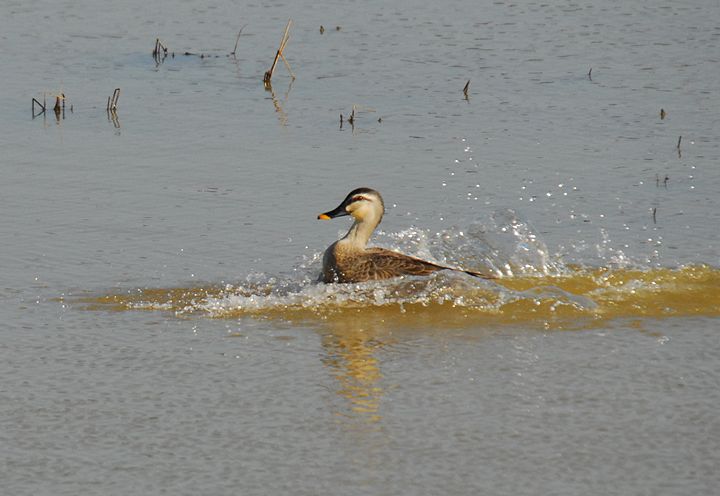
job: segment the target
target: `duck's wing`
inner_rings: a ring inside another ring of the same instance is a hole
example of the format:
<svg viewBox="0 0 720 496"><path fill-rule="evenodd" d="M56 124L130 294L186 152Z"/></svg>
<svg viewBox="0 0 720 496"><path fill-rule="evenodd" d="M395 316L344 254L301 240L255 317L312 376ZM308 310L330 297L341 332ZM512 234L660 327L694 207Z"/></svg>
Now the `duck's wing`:
<svg viewBox="0 0 720 496"><path fill-rule="evenodd" d="M443 270L448 268L400 253L381 248L371 248L366 250L357 262L356 268L360 277L365 280L386 279L405 275L420 276L428 275L439 270Z"/></svg>
<svg viewBox="0 0 720 496"><path fill-rule="evenodd" d="M400 253L385 249L375 247L366 250L357 268L366 276L364 280L377 279L386 279L405 275L420 276L424 276L440 270L450 270L465 273L475 277L487 279L494 279L494 276L466 270L450 267L440 265Z"/></svg>

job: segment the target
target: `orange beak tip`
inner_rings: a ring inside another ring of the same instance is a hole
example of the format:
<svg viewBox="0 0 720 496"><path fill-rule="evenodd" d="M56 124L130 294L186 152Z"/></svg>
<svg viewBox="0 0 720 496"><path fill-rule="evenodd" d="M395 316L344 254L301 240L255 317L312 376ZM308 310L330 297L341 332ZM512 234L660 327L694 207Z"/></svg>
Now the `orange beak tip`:
<svg viewBox="0 0 720 496"><path fill-rule="evenodd" d="M331 219L328 215L324 214L319 214L317 218L317 219L322 220L329 220Z"/></svg>

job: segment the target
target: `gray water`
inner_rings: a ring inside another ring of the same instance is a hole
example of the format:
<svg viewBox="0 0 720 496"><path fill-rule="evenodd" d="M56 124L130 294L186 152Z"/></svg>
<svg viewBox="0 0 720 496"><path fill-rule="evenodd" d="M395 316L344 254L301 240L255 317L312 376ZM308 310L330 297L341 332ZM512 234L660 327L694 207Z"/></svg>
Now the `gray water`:
<svg viewBox="0 0 720 496"><path fill-rule="evenodd" d="M319 288L310 282L319 271L318 256L348 225L315 221L317 214L334 207L356 186L380 189L388 209L377 239L384 245L442 259L464 250L467 226L483 226L484 240L502 240L508 226L527 226L516 244L499 244L491 265L505 274L566 275L571 268L676 272L680 287L697 279L691 267L708 266L708 288L717 288L720 262L720 97L720 6L717 1L536 3L456 2L243 3L46 1L5 1L0 7L0 58L2 62L0 192L0 478L3 494L714 494L720 481L718 293L657 292L663 311L655 314L628 295L653 288L654 280L617 287L618 310L609 318L555 319L549 311L533 317L532 308L561 291L543 282L542 297L479 286L484 291L528 303L532 310L462 309L463 292L450 308L414 298L384 307L386 286L359 288L372 294L336 315L323 313L322 303L358 288ZM162 300L119 308L98 304L108 295L185 292L226 285L245 288L255 284L285 288L271 300L229 290L210 302ZM280 63L268 91L262 84L288 19L294 20L285 54L297 79ZM66 111L31 117L30 101L63 92ZM164 61L150 55L157 36L170 48ZM116 116L106 112L106 98L121 87ZM471 282L440 279L441 288ZM356 106L355 124L340 124ZM581 301L580 311L592 312L593 302Z"/></svg>

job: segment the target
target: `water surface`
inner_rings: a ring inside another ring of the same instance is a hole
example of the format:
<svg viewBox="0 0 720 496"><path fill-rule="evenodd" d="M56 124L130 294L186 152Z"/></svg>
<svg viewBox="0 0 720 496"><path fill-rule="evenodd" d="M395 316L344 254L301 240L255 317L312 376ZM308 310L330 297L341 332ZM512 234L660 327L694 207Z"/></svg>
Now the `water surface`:
<svg viewBox="0 0 720 496"><path fill-rule="evenodd" d="M720 10L716 1L601 3L402 2L294 3L81 2L7 1L0 8L2 191L0 274L0 478L10 494L583 494L713 494L719 481L719 281L720 102L717 94ZM348 226L341 220L322 224L314 219L359 185L380 189L388 209L374 243L440 261L504 275L491 282L445 273L432 277L359 285L318 285L319 255ZM279 66L267 91L262 83L288 19L295 20L285 54L297 79ZM31 117L30 101L65 94L65 113ZM169 57L156 61L150 53L158 36L169 48ZM116 116L105 112L107 99L118 86L121 90ZM356 123L339 125L356 106Z"/></svg>

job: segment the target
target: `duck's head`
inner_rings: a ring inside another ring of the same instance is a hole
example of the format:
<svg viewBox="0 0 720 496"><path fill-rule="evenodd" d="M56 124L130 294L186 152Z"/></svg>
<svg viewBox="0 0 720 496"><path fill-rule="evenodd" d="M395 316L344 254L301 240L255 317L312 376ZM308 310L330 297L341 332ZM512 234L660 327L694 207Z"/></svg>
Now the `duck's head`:
<svg viewBox="0 0 720 496"><path fill-rule="evenodd" d="M381 195L375 190L368 188L359 188L350 192L342 203L333 210L318 215L318 219L327 220L337 217L350 215L358 222L368 221L373 220L379 223L384 211L384 204Z"/></svg>

